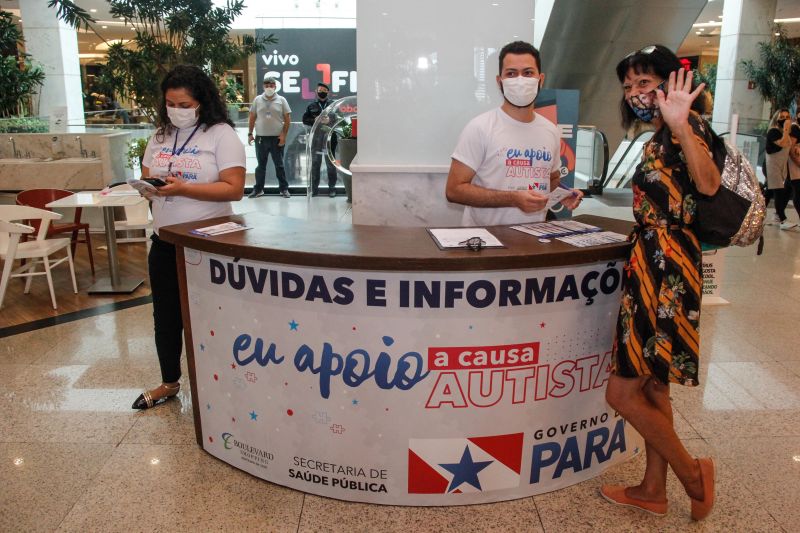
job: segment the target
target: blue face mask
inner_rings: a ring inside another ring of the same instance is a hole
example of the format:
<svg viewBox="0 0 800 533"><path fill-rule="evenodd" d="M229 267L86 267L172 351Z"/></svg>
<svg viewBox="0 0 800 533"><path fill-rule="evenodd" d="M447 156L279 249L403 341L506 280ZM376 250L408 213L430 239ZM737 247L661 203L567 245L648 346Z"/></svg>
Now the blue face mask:
<svg viewBox="0 0 800 533"><path fill-rule="evenodd" d="M661 117L657 102L656 89L647 93L633 96L626 101L628 105L639 120L650 123L654 118ZM657 88L663 91L665 82L662 82Z"/></svg>

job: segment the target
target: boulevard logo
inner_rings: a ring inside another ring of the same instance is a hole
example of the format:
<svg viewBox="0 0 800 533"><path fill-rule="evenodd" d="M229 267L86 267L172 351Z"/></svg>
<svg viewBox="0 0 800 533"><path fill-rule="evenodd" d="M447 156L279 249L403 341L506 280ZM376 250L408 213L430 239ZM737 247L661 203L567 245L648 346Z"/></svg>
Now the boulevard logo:
<svg viewBox="0 0 800 533"><path fill-rule="evenodd" d="M238 449L242 459L247 462L266 469L271 461L274 460L274 455L270 452L243 442L236 439L234 435L228 432L221 434L224 449L229 450Z"/></svg>

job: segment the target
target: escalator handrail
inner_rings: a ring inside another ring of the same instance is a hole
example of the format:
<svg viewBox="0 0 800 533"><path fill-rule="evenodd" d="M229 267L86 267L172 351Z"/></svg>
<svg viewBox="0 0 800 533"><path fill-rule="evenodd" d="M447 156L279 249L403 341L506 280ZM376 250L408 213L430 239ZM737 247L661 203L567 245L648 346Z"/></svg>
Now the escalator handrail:
<svg viewBox="0 0 800 533"><path fill-rule="evenodd" d="M610 179L616 172L621 164L626 158L630 150L636 145L636 141L641 137L647 134L653 135L653 131L648 131L641 132L631 141L629 145L618 161L616 165L610 174L604 179L603 184L603 189L607 186Z"/></svg>
<svg viewBox="0 0 800 533"><path fill-rule="evenodd" d="M609 163L610 158L608 141L607 137L603 131L597 129L597 132L601 137L603 144L603 157L604 155L603 169L600 178L600 184L604 183L607 174Z"/></svg>

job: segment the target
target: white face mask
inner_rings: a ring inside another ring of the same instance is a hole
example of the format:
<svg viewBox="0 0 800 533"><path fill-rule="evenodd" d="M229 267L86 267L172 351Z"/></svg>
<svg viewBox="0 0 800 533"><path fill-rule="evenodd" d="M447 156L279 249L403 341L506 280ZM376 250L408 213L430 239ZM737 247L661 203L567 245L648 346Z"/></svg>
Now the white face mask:
<svg viewBox="0 0 800 533"><path fill-rule="evenodd" d="M266 96L271 98L274 94L275 94L276 90L275 88L265 88L264 92L266 95Z"/></svg>
<svg viewBox="0 0 800 533"><path fill-rule="evenodd" d="M198 118L197 113L199 106L196 108L183 108L167 107L167 114L172 124L178 128L188 128L197 124Z"/></svg>
<svg viewBox="0 0 800 533"><path fill-rule="evenodd" d="M504 97L512 104L518 107L527 107L533 103L538 93L539 78L534 77L530 77L516 76L518 77L506 78L501 80Z"/></svg>

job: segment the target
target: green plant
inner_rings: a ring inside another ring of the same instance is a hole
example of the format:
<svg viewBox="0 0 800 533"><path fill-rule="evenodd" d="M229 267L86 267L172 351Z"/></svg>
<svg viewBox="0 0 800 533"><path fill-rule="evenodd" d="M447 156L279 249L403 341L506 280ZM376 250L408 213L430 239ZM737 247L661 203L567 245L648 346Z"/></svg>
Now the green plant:
<svg viewBox="0 0 800 533"><path fill-rule="evenodd" d="M706 89L711 95L713 97L715 93L715 89L717 74L717 63L705 65L702 69L694 69L693 74L694 80L698 83L705 83Z"/></svg>
<svg viewBox="0 0 800 533"><path fill-rule="evenodd" d="M133 140L129 142L126 154L127 161L126 163L126 167L132 169L138 168L141 166L142 162L148 142L148 138L141 137Z"/></svg>
<svg viewBox="0 0 800 533"><path fill-rule="evenodd" d="M232 76L226 76L220 86L220 91L226 103L231 104L237 104L242 101L243 85L240 83Z"/></svg>
<svg viewBox="0 0 800 533"><path fill-rule="evenodd" d="M160 97L160 83L166 73L176 64L192 64L201 66L211 75L219 79L232 67L249 56L263 51L266 44L278 42L272 35L257 38L250 35L244 35L232 40L229 36L232 21L244 10L244 0L228 0L224 7L214 7L210 0L107 0L111 17L123 20L137 30L130 43L110 42L103 83L118 97L134 101L153 119ZM59 18L75 27L84 27L100 35L94 26L96 20L69 0L48 0L48 6L55 7Z"/></svg>
<svg viewBox="0 0 800 533"><path fill-rule="evenodd" d="M776 25L774 30L777 34L771 41L758 43L759 53L758 63L752 60L742 61L742 66L745 72L765 100L769 101L773 112L779 108L789 108L793 102L800 96L800 46L792 43L781 25Z"/></svg>
<svg viewBox="0 0 800 533"><path fill-rule="evenodd" d="M41 119L33 117L14 117L10 118L0 118L0 133L43 133L47 132L49 128L49 124L45 121Z"/></svg>
<svg viewBox="0 0 800 533"><path fill-rule="evenodd" d="M32 63L29 55L18 51L18 44L23 41L21 32L14 22L10 13L0 10L0 89L0 117L19 116L31 115L33 105L32 98L43 84L45 76L43 69Z"/></svg>
<svg viewBox="0 0 800 533"><path fill-rule="evenodd" d="M353 138L352 135L352 124L348 122L349 123L347 123L343 125L341 130L342 134L341 137L344 139L348 139Z"/></svg>

